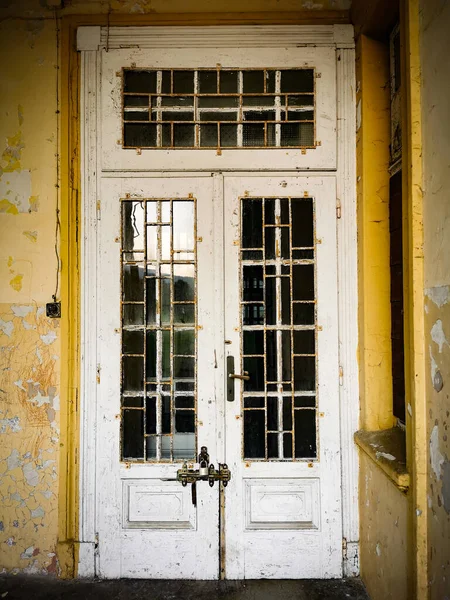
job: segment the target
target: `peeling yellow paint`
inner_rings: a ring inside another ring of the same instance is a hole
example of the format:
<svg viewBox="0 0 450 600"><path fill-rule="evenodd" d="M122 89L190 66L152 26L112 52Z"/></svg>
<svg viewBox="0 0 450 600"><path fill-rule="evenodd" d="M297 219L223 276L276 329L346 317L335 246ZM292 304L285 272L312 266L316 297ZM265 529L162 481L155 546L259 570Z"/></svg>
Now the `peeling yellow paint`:
<svg viewBox="0 0 450 600"><path fill-rule="evenodd" d="M29 212L36 212L38 211L39 203L39 196L30 196L29 199Z"/></svg>
<svg viewBox="0 0 450 600"><path fill-rule="evenodd" d="M22 151L25 146L22 137L22 132L19 130L16 134L7 138L7 146L2 154L2 166L0 166L0 177L5 173L9 173L21 170L21 159Z"/></svg>
<svg viewBox="0 0 450 600"><path fill-rule="evenodd" d="M14 261L13 257L11 256L8 257L7 266L10 267L11 267Z"/></svg>
<svg viewBox="0 0 450 600"><path fill-rule="evenodd" d="M23 231L23 235L32 242L35 243L36 243L38 234L37 231Z"/></svg>
<svg viewBox="0 0 450 600"><path fill-rule="evenodd" d="M10 285L15 291L20 292L22 288L22 284L23 276L22 274L18 274L10 281Z"/></svg>
<svg viewBox="0 0 450 600"><path fill-rule="evenodd" d="M4 198L0 200L0 213L14 214L15 215L19 213L18 209L15 205L5 198Z"/></svg>

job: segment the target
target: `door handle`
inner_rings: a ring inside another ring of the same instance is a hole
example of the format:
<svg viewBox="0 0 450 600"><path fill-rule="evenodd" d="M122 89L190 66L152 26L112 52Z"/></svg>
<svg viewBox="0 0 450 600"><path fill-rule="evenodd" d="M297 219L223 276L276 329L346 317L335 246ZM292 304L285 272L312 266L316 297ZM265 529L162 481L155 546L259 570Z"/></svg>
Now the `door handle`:
<svg viewBox="0 0 450 600"><path fill-rule="evenodd" d="M227 397L227 401L232 402L235 400L235 391L234 380L250 381L250 376L246 370L241 374L236 374L235 372L234 363L235 365L234 357L229 355L226 360L227 364L227 376L226 381Z"/></svg>

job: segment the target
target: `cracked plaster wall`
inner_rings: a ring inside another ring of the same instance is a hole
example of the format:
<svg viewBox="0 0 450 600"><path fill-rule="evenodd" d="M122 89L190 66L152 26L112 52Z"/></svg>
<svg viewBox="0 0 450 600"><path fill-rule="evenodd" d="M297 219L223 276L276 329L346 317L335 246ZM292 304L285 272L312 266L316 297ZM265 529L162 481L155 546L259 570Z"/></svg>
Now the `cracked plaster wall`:
<svg viewBox="0 0 450 600"><path fill-rule="evenodd" d="M450 132L449 109L450 87L450 64L445 58L450 54L450 40L448 33L450 18L450 2L446 0L421 0L422 102L424 187L425 322L427 335L426 345L428 365L427 374L427 428L429 444L428 499L429 573L430 600L450 600L450 362Z"/></svg>
<svg viewBox="0 0 450 600"><path fill-rule="evenodd" d="M56 552L58 517L59 380L60 352L59 321L45 318L45 307L55 290L56 268L55 241L56 177L56 49L55 26L53 21L28 22L7 20L0 23L1 96L0 113L0 572L21 572L43 574L60 572Z"/></svg>

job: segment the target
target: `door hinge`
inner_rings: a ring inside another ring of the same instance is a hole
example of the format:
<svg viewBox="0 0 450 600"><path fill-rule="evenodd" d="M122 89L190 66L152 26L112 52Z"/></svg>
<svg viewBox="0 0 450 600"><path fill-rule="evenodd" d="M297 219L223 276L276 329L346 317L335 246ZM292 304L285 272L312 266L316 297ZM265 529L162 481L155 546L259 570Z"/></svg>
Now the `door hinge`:
<svg viewBox="0 0 450 600"><path fill-rule="evenodd" d="M341 203L339 199L337 199L336 206L336 215L337 219L340 219L341 217Z"/></svg>
<svg viewBox="0 0 450 600"><path fill-rule="evenodd" d="M101 218L101 201L98 199L96 203L97 219L100 220Z"/></svg>

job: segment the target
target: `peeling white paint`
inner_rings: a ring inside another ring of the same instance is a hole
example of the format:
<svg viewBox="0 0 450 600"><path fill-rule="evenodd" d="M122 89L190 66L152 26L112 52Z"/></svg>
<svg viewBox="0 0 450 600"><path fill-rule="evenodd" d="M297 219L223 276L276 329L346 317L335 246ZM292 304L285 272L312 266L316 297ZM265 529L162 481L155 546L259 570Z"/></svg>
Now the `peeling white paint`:
<svg viewBox="0 0 450 600"><path fill-rule="evenodd" d="M436 424L433 428L430 438L430 455L431 465L437 479L439 480L441 477L441 467L444 462L444 458L439 449L439 434L438 427Z"/></svg>
<svg viewBox="0 0 450 600"><path fill-rule="evenodd" d="M19 305L13 305L12 304L11 309L16 317L25 317L33 310L33 306Z"/></svg>
<svg viewBox="0 0 450 600"><path fill-rule="evenodd" d="M35 487L39 482L39 476L37 470L34 468L32 463L28 463L23 466L23 474L29 486Z"/></svg>
<svg viewBox="0 0 450 600"><path fill-rule="evenodd" d="M377 459L382 458L384 458L391 461L396 460L396 457L389 453L380 452L376 452L376 457Z"/></svg>
<svg viewBox="0 0 450 600"><path fill-rule="evenodd" d="M450 298L450 286L438 286L430 288L425 289L425 295L439 308L440 308L449 302Z"/></svg>
<svg viewBox="0 0 450 600"><path fill-rule="evenodd" d="M6 173L0 178L0 199L5 199L16 207L18 213L28 213L30 208L29 200L32 195L31 176L31 170L19 170Z"/></svg>
<svg viewBox="0 0 450 600"><path fill-rule="evenodd" d="M7 459L7 470L10 471L15 469L20 466L20 462L19 453L17 449L13 449Z"/></svg>
<svg viewBox="0 0 450 600"><path fill-rule="evenodd" d="M381 556L382 552L381 550L381 546L379 542L376 545L376 552L377 556Z"/></svg>
<svg viewBox="0 0 450 600"><path fill-rule="evenodd" d="M407 404L407 409L408 413L410 416L411 418L412 416L412 408L410 403Z"/></svg>
<svg viewBox="0 0 450 600"><path fill-rule="evenodd" d="M432 339L439 347L439 353L442 353L443 346L446 344L450 346L446 338L443 328L442 320L438 319L433 326L431 330L431 335Z"/></svg>
<svg viewBox="0 0 450 600"><path fill-rule="evenodd" d="M41 506L39 506L39 507L31 511L31 517L34 518L43 518L45 515L45 513Z"/></svg>
<svg viewBox="0 0 450 600"><path fill-rule="evenodd" d="M18 380L12 383L15 385L20 389L21 389L26 392L26 390L23 386L22 383L23 383L21 379L19 380Z"/></svg>
<svg viewBox="0 0 450 600"><path fill-rule="evenodd" d="M43 344L49 345L53 343L57 338L57 334L54 330L50 330L47 334L43 335L40 336L41 340L45 343Z"/></svg>
<svg viewBox="0 0 450 600"><path fill-rule="evenodd" d="M11 335L14 330L14 323L11 321L4 321L4 320L0 318L0 328L3 332L3 333L9 337L11 337Z"/></svg>
<svg viewBox="0 0 450 600"><path fill-rule="evenodd" d="M21 431L20 420L18 416L8 418L0 419L0 434L11 433L16 433Z"/></svg>
<svg viewBox="0 0 450 600"><path fill-rule="evenodd" d="M21 559L29 559L33 557L34 547L35 546L30 546L20 555Z"/></svg>

